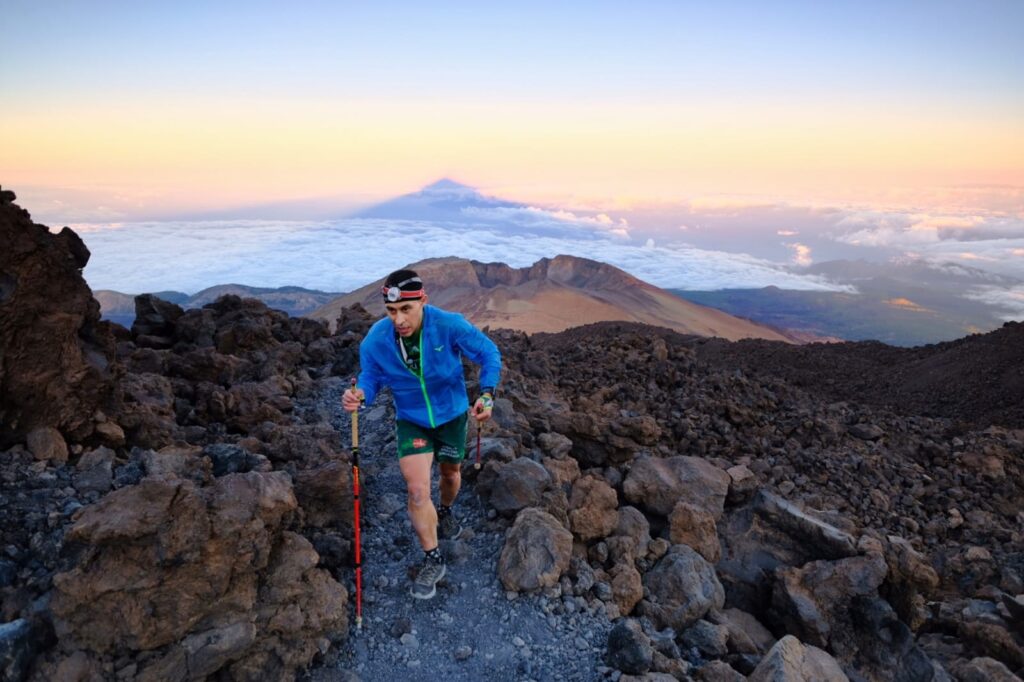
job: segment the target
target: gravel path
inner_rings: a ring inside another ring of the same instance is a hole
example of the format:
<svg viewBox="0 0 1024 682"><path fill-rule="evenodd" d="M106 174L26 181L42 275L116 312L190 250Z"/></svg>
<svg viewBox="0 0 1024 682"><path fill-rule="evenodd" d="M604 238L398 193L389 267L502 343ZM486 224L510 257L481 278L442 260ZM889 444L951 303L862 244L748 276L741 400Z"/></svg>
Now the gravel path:
<svg viewBox="0 0 1024 682"><path fill-rule="evenodd" d="M409 571L423 557L407 515L405 488L394 454L394 415L389 396L380 397L376 406L363 410L360 417L361 470L363 490L363 629L354 630L354 576L350 570L347 577L352 596L352 634L332 661L308 672L309 682L358 679L366 681L435 680L600 680L612 672L602 666L610 623L602 612L590 614L582 597L560 596L557 586L545 595L517 595L505 592L497 578L496 566L504 541L506 522L493 516L466 478L454 508L465 529L459 540L440 543L448 561L448 571L433 600L414 600L408 595ZM339 408L343 382L331 382L318 400L320 412L328 409L345 442L350 442L350 417ZM436 505L438 475L435 467L433 490ZM465 466L471 468L472 450Z"/></svg>

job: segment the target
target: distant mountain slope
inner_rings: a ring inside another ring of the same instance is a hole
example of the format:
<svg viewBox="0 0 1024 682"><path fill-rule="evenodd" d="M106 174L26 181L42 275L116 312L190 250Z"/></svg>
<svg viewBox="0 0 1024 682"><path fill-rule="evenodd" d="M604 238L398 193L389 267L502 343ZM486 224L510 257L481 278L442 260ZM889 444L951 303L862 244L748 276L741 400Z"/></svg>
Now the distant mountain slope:
<svg viewBox="0 0 1024 682"><path fill-rule="evenodd" d="M1024 323L1008 322L993 332L974 335L948 342L915 348L898 348L873 342L818 344L796 347L792 345L749 340L730 345L714 339L694 343L699 360L727 369L739 368L755 376L776 376L820 394L833 401L847 400L877 405L902 413L948 418L969 423L979 428L994 424L1024 429Z"/></svg>
<svg viewBox="0 0 1024 682"><path fill-rule="evenodd" d="M773 287L711 291L671 290L687 300L773 326L855 341L878 340L892 345L912 346L951 340L970 334L989 331L1002 325L1000 317L1005 311L978 298L978 292L987 287L1008 287L1022 284L1016 279L955 264L935 264L916 261L877 263L862 261L830 261L805 268L800 271L825 277L837 283L855 287L858 293L786 290Z"/></svg>
<svg viewBox="0 0 1024 682"><path fill-rule="evenodd" d="M185 308L197 308L212 302L222 295L229 294L259 299L272 308L284 311L293 316L304 315L332 300L338 296L339 292L326 292L291 286L276 288L265 288L234 284L225 284L206 288L192 295L174 291L154 292L157 297L177 304ZM96 290L93 295L100 302L102 317L126 326L130 326L135 317L134 294L127 294L111 290Z"/></svg>
<svg viewBox="0 0 1024 682"><path fill-rule="evenodd" d="M567 328L600 321L633 321L666 327L684 333L733 339L754 338L791 341L784 333L713 309L687 302L609 265L578 257L562 255L551 259L544 258L531 266L517 269L501 263L486 263L456 258L428 259L408 266L423 275L431 302L445 308L461 312L477 325L517 329L528 333L561 331ZM311 313L312 317L334 322L343 308L358 302L370 311L383 313L380 291L383 282L379 280L335 300Z"/></svg>

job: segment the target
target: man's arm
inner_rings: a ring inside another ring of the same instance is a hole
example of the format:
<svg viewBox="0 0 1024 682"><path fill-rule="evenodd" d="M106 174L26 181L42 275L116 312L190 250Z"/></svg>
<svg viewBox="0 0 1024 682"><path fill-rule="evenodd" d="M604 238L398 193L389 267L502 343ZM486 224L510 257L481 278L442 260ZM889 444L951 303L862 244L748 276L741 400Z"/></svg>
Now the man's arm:
<svg viewBox="0 0 1024 682"><path fill-rule="evenodd" d="M483 388L492 388L496 387L500 378L501 364L501 355L497 345L481 331L459 314L455 326L455 344L462 353L481 367L479 384Z"/></svg>
<svg viewBox="0 0 1024 682"><path fill-rule="evenodd" d="M357 382L357 388L363 391L366 406L372 404L381 387L383 375L379 365L369 350L367 346L368 339L364 339L360 346L360 366L361 370Z"/></svg>

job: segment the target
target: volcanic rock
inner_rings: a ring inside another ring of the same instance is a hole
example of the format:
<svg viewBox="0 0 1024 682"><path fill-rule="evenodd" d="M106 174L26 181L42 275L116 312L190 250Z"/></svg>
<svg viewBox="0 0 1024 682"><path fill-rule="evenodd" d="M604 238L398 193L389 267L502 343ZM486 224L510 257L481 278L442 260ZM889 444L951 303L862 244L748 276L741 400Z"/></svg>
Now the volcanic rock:
<svg viewBox="0 0 1024 682"><path fill-rule="evenodd" d="M621 615L629 615L643 597L643 585L641 575L631 562L623 562L617 564L611 571L612 578L611 583L612 598Z"/></svg>
<svg viewBox="0 0 1024 682"><path fill-rule="evenodd" d="M727 500L729 503L736 504L744 502L757 490L758 484L757 476L745 465L741 464L729 468L727 471L730 477L730 485Z"/></svg>
<svg viewBox="0 0 1024 682"><path fill-rule="evenodd" d="M654 651L649 638L644 632L639 622L634 619L622 619L614 626L609 634L605 661L610 667L628 674L642 674L650 670L652 664Z"/></svg>
<svg viewBox="0 0 1024 682"><path fill-rule="evenodd" d="M553 516L542 510L531 507L520 511L507 535L498 563L499 578L506 589L516 591L529 591L554 585L569 566L572 549L572 534L561 525Z"/></svg>
<svg viewBox="0 0 1024 682"><path fill-rule="evenodd" d="M21 440L36 427L53 427L75 443L93 434L93 416L98 408L111 409L117 372L113 366L114 346L110 323L101 322L99 306L81 275L90 253L76 233L66 227L54 235L45 226L33 223L28 213L15 204L0 201L0 380L0 448Z"/></svg>
<svg viewBox="0 0 1024 682"><path fill-rule="evenodd" d="M988 657L977 657L967 662L963 662L955 666L952 671L960 682L1019 682L1021 679L1000 662Z"/></svg>
<svg viewBox="0 0 1024 682"><path fill-rule="evenodd" d="M136 343L140 347L159 349L164 348L169 348L174 344L175 322L185 313L181 307L151 294L143 294L135 297L135 318L131 330Z"/></svg>
<svg viewBox="0 0 1024 682"><path fill-rule="evenodd" d="M643 457L633 463L623 485L623 491L627 500L654 513L666 516L670 514L678 501L684 501L708 512L717 520L723 512L725 499L729 489L730 479L728 474L701 458L685 456L666 458Z"/></svg>
<svg viewBox="0 0 1024 682"><path fill-rule="evenodd" d="M63 437L57 429L50 427L39 427L28 433L27 440L27 446L37 460L66 462L68 458L68 450L67 445Z"/></svg>
<svg viewBox="0 0 1024 682"><path fill-rule="evenodd" d="M886 576L887 568L883 557L876 555L848 558L835 561L813 561L800 568L780 568L777 572L778 581L773 592L773 605L787 632L795 634L803 641L822 648L828 647L837 618L846 613L852 600L857 597L874 595Z"/></svg>
<svg viewBox="0 0 1024 682"><path fill-rule="evenodd" d="M39 649L44 643L38 627L28 620L24 619L19 619L11 622L0 624L0 678L7 680L22 680L26 678Z"/></svg>
<svg viewBox="0 0 1024 682"><path fill-rule="evenodd" d="M696 649L708 658L720 658L728 652L727 644L728 640L728 629L724 626L714 624L706 620L701 619L681 633L681 641L684 646Z"/></svg>
<svg viewBox="0 0 1024 682"><path fill-rule="evenodd" d="M669 540L675 544L684 544L693 548L712 564L717 563L721 555L721 547L719 542L714 518L712 514L685 501L680 501L673 509L669 517L670 529Z"/></svg>
<svg viewBox="0 0 1024 682"><path fill-rule="evenodd" d="M537 439L537 443L544 452L550 457L557 460L563 459L567 457L572 448L573 444L571 440L560 433L548 432L539 435Z"/></svg>
<svg viewBox="0 0 1024 682"><path fill-rule="evenodd" d="M538 506L542 504L544 492L552 486L552 479L543 466L528 458L521 457L497 470L497 477L493 485L490 501L492 506L501 514L512 517L525 508Z"/></svg>
<svg viewBox="0 0 1024 682"><path fill-rule="evenodd" d="M777 641L770 631L751 614L736 608L729 608L721 611L713 611L708 614L708 620L713 623L724 626L728 634L728 647L730 652L741 654L749 654L764 655Z"/></svg>
<svg viewBox="0 0 1024 682"><path fill-rule="evenodd" d="M629 538L641 558L647 555L650 542L651 544L650 524L641 511L635 507L629 506L619 507L617 527L614 531L614 535Z"/></svg>
<svg viewBox="0 0 1024 682"><path fill-rule="evenodd" d="M839 682L845 682L849 679L835 660L826 652L814 646L805 645L792 635L787 635L776 643L749 677L750 682L819 682L825 680Z"/></svg>
<svg viewBox="0 0 1024 682"><path fill-rule="evenodd" d="M672 627L679 631L701 618L712 608L721 609L725 600L725 594L712 566L693 549L685 545L673 545L665 556L643 576L643 585L650 594L649 603L645 603L645 614L662 627Z"/></svg>
<svg viewBox="0 0 1024 682"><path fill-rule="evenodd" d="M113 465L115 457L114 451L104 446L100 446L83 454L76 466L78 470L74 478L74 488L82 493L96 492L105 493L111 489L113 482Z"/></svg>
<svg viewBox="0 0 1024 682"><path fill-rule="evenodd" d="M569 518L572 532L585 542L605 537L615 529L618 523L618 500L615 491L604 481L592 476L585 476L575 481L569 501Z"/></svg>
<svg viewBox="0 0 1024 682"><path fill-rule="evenodd" d="M319 527L352 525L352 479L350 466L340 461L331 461L312 469L297 471L293 476L296 497L306 517L307 524Z"/></svg>
<svg viewBox="0 0 1024 682"><path fill-rule="evenodd" d="M298 508L287 474L252 472L222 476L203 488L188 480L151 478L112 493L87 509L68 532L68 540L89 547L89 559L71 570L55 576L52 609L62 646L75 646L100 653L125 648L140 652L173 645L143 671L152 678L196 665L210 672L232 660L237 669L292 669L309 661L316 649L312 642L325 631L345 630L346 590L316 566L318 558L306 539L282 530L282 525Z"/></svg>
<svg viewBox="0 0 1024 682"><path fill-rule="evenodd" d="M549 457L545 457L542 463L544 467L550 474L553 484L566 490L570 490L573 483L580 477L581 473L578 462L574 459L569 458L561 459L556 459Z"/></svg>
<svg viewBox="0 0 1024 682"><path fill-rule="evenodd" d="M709 662L698 670L694 678L699 682L744 682L746 678L727 663L719 660Z"/></svg>

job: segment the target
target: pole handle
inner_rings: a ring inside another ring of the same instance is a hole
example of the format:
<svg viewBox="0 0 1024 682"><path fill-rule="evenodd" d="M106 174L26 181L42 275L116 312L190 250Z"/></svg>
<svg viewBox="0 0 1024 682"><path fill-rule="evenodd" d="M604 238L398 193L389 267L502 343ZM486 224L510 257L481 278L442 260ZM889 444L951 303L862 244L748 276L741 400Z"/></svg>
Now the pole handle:
<svg viewBox="0 0 1024 682"><path fill-rule="evenodd" d="M475 471L481 469L481 439L483 422L477 421L476 425L477 435L476 453L474 467Z"/></svg>
<svg viewBox="0 0 1024 682"><path fill-rule="evenodd" d="M351 413L351 421L352 443L352 448L358 448L359 439L358 430L358 409ZM351 389L354 390L358 380L353 376L351 379Z"/></svg>

